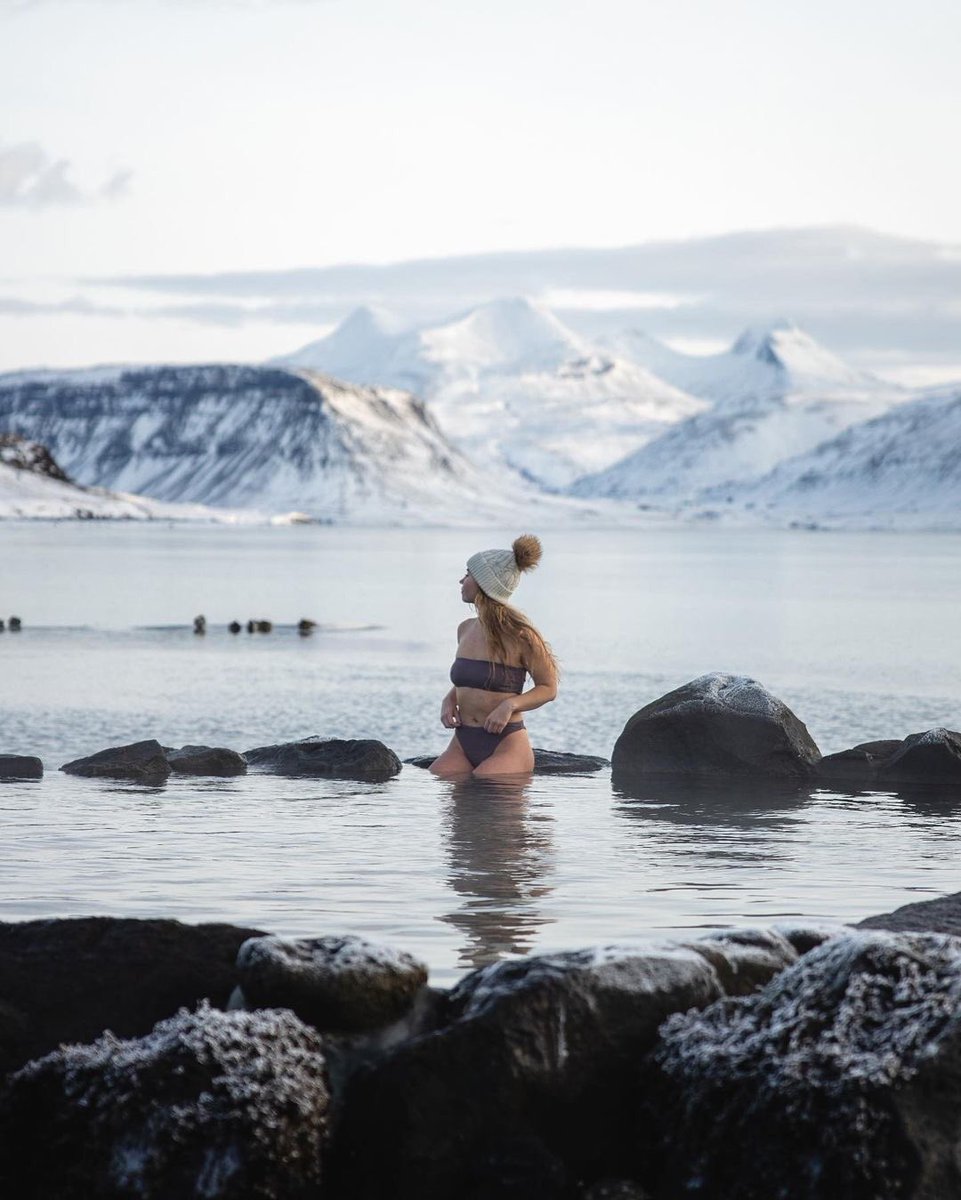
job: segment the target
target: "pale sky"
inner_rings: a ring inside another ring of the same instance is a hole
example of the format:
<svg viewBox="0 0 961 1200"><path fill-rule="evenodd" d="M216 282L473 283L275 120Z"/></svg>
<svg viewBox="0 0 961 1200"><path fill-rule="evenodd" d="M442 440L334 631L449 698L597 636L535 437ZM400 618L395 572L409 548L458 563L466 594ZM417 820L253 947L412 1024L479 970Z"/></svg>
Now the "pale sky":
<svg viewBox="0 0 961 1200"><path fill-rule="evenodd" d="M961 243L961 71L961 5L951 0L804 0L655 0L484 0L0 0L0 294L8 300L75 295L74 279L120 274L298 267L552 246L611 246L756 228L848 223L939 242Z"/></svg>

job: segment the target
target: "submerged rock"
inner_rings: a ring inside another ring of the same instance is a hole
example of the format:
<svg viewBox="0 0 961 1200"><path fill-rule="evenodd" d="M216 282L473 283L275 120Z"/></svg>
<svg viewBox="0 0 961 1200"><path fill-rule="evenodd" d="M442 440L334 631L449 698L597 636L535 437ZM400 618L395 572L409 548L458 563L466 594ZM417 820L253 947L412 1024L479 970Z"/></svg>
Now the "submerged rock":
<svg viewBox="0 0 961 1200"><path fill-rule="evenodd" d="M39 779L43 777L43 765L41 759L34 756L12 755L0 755L0 778L15 779Z"/></svg>
<svg viewBox="0 0 961 1200"><path fill-rule="evenodd" d="M469 974L449 993L447 1025L407 1042L370 1068L355 1075L347 1086L339 1135L337 1177L354 1200L447 1200L452 1196L568 1196L575 1179L596 1179L616 1173L625 1155L632 1164L638 1153L634 1132L639 1093L638 1059L653 1045L659 1025L668 1014L709 1003L723 993L717 972L706 956L671 943L658 946L614 946L501 962Z"/></svg>
<svg viewBox="0 0 961 1200"><path fill-rule="evenodd" d="M64 764L60 769L67 773L85 777L126 779L152 784L163 783L171 772L171 767L159 742L151 739L131 744L109 748L87 757Z"/></svg>
<svg viewBox="0 0 961 1200"><path fill-rule="evenodd" d="M302 1200L318 1195L329 1099L320 1037L289 1012L224 1013L202 1005L195 1014L185 1010L157 1025L146 1038L124 1041L109 1033L92 1045L65 1046L11 1076L0 1098L0 1181L16 1186L17 1200L89 1200L93 1196L136 1197L146 1200L215 1196L218 1200Z"/></svg>
<svg viewBox="0 0 961 1200"><path fill-rule="evenodd" d="M648 1116L662 1125L665 1156L656 1193L666 1198L696 1193L707 1200L765 1200L776 1195L808 1200L876 1200L879 1196L934 1200L961 1194L961 1174L955 1150L961 1134L961 943L944 935L849 933L814 949L752 997L722 1000L703 1011L671 1017L664 1025L655 1058L661 1080L649 1103Z"/></svg>
<svg viewBox="0 0 961 1200"><path fill-rule="evenodd" d="M301 1018L323 1031L356 1031L373 1029L397 1020L412 1006L419 992L427 983L428 967L412 955L350 935L291 939L274 936L253 937L242 945L236 958L239 981L246 1004L251 1007L282 1007L291 1009Z"/></svg>
<svg viewBox="0 0 961 1200"><path fill-rule="evenodd" d="M236 980L235 961L240 945L261 931L224 924L185 925L177 921L88 917L71 919L0 923L0 1076L64 1042L93 1040L107 1028L124 1037L145 1035L156 1022L206 998L216 1004L226 1004Z"/></svg>
<svg viewBox="0 0 961 1200"><path fill-rule="evenodd" d="M164 747L164 753L174 773L187 775L228 777L247 774L247 761L241 754L230 749L188 745L177 749Z"/></svg>
<svg viewBox="0 0 961 1200"><path fill-rule="evenodd" d="M401 764L396 754L380 741L369 739L342 739L313 737L299 741L256 748L244 752L243 756L249 765L281 775L339 778L376 782L384 782L401 771Z"/></svg>
<svg viewBox="0 0 961 1200"><path fill-rule="evenodd" d="M614 777L669 776L751 779L808 779L821 755L804 725L788 707L753 679L716 673L702 676L645 706L630 718L615 745L612 757Z"/></svg>

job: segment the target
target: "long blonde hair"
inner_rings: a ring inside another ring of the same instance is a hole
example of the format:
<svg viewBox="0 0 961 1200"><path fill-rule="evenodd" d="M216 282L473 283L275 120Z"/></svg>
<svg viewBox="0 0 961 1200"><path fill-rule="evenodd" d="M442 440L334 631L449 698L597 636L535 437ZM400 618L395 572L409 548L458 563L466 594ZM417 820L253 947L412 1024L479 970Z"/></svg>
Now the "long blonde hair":
<svg viewBox="0 0 961 1200"><path fill-rule="evenodd" d="M559 674L559 664L550 646L525 614L512 606L491 598L479 590L474 602L480 623L484 631L491 651L495 661L507 661L516 653L524 666L529 669L534 656L539 653L546 657L555 674Z"/></svg>

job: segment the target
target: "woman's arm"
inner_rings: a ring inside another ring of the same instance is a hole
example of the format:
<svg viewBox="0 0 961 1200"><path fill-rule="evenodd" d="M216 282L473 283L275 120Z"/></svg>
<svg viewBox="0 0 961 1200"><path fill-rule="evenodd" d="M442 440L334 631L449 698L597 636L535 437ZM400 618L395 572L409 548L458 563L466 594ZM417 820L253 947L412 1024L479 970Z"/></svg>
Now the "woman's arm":
<svg viewBox="0 0 961 1200"><path fill-rule="evenodd" d="M441 709L441 722L447 728L455 728L461 724L456 695L456 688L452 687L443 699Z"/></svg>

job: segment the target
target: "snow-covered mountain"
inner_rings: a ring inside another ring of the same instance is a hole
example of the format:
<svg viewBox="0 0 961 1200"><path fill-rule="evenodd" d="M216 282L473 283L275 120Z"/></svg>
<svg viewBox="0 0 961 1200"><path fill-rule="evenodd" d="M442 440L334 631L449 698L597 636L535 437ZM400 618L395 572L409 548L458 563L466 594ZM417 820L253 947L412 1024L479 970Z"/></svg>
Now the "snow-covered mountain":
<svg viewBox="0 0 961 1200"><path fill-rule="evenodd" d="M782 321L765 330L745 332L725 354L702 357L673 355L674 363L664 360L674 380L695 395L713 402L710 408L678 423L656 439L609 468L578 480L570 489L573 495L620 498L654 498L668 502L680 501L707 487L746 480L765 474L785 459L807 451L852 425L872 418L909 399L909 392L851 368L792 324Z"/></svg>
<svg viewBox="0 0 961 1200"><path fill-rule="evenodd" d="M419 399L397 389L359 387L304 370L218 364L214 365L100 368L92 372L47 372L0 376L0 427L47 445L66 470L80 482L167 500L274 513L293 510L318 518L388 521L454 519L491 509L482 476L448 443ZM498 503L517 502L518 496L501 496Z"/></svg>
<svg viewBox="0 0 961 1200"><path fill-rule="evenodd" d="M961 386L935 389L880 416L851 428L802 455L787 460L760 479L737 487L705 491L698 499L707 504L717 502L781 523L789 519L803 522L866 525L898 524L961 528Z"/></svg>
<svg viewBox="0 0 961 1200"><path fill-rule="evenodd" d="M46 519L140 519L217 520L232 519L233 514L226 514L199 506L168 504L133 495L112 492L101 488L85 488L74 483L59 466L46 447L15 434L3 433L0 437L0 519L21 518Z"/></svg>
<svg viewBox="0 0 961 1200"><path fill-rule="evenodd" d="M447 436L484 467L504 466L546 488L560 488L585 472L600 469L650 440L674 423L704 408L706 404L659 378L642 364L599 349L569 328L546 308L525 298L515 297L487 303L435 325L400 331L388 315L366 308L357 310L329 335L276 362L322 370L357 382L407 388L425 398Z"/></svg>

